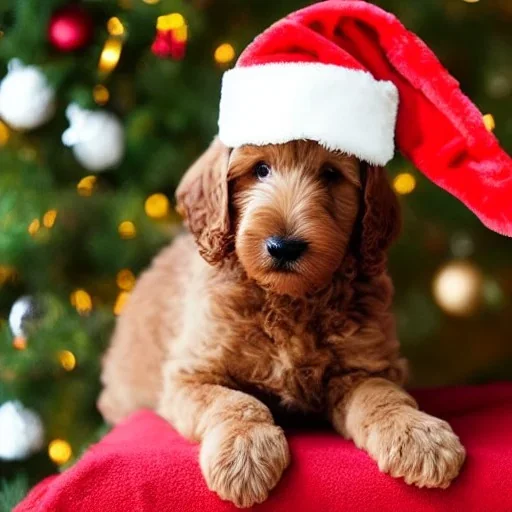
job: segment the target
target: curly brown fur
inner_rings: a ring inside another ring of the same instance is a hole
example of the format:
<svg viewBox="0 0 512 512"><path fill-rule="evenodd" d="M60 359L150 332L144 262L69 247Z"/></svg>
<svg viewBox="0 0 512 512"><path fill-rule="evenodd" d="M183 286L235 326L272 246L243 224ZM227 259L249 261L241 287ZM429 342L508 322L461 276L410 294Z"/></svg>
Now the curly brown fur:
<svg viewBox="0 0 512 512"><path fill-rule="evenodd" d="M258 396L277 398L280 409L326 414L336 430L368 452L379 464L380 469L416 485L445 487L456 476L464 460L464 450L448 425L417 410L416 402L400 388L406 373L390 311L393 287L386 271L386 251L399 230L399 208L383 169L360 165L354 158L328 151L312 141L301 141L262 147L244 146L230 151L217 140L186 174L177 192L178 206L192 235L182 236L160 254L140 279L120 319L104 362L102 380L105 387L99 399L99 410L113 424L140 407L154 408L184 436L201 443L200 465L210 488L242 508L264 500L289 463L289 450L282 430L274 424L273 412ZM266 238L277 234L300 237L310 242L304 257L285 272L275 270L263 246ZM260 180L253 175L254 166L262 160L271 167L271 176ZM340 176L324 176L325 165L335 168Z"/></svg>

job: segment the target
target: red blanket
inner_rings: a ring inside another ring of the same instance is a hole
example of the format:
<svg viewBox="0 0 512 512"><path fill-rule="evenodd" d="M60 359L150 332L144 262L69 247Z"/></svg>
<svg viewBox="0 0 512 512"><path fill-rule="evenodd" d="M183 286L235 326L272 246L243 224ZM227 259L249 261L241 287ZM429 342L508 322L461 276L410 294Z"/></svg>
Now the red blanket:
<svg viewBox="0 0 512 512"><path fill-rule="evenodd" d="M449 421L467 449L468 457L461 474L448 490L417 489L379 472L375 463L351 443L328 431L296 432L288 434L293 461L267 502L253 508L262 512L331 512L340 511L363 512L441 512L445 511L512 512L512 382L483 386L420 391L415 394L422 408ZM141 411L117 427L98 444L94 446L71 468L59 476L50 477L39 484L14 511L103 512L213 512L238 510L232 505L222 501L207 489L198 466L198 447L184 440L163 420L151 412Z"/></svg>

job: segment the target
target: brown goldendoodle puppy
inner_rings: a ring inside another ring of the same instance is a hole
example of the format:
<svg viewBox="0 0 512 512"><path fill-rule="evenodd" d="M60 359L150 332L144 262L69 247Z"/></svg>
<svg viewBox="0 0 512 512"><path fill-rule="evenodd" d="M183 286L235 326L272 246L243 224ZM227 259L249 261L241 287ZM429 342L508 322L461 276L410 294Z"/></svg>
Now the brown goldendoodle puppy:
<svg viewBox="0 0 512 512"><path fill-rule="evenodd" d="M141 277L117 325L112 344L104 360L103 381L105 387L99 400L100 411L113 424L140 407L154 408L185 437L201 443L200 464L209 488L242 508L264 500L289 463L289 450L282 429L274 424L273 412L266 403L278 401L278 408L326 415L339 433L369 453L383 471L418 486L446 487L458 473L466 452L447 423L417 410L417 403L400 387L405 378L405 363L400 354L391 311L392 285L387 273L386 251L399 229L399 207L382 168L361 164L353 157L327 150L313 141L297 141L279 145L243 146L230 151L217 139L186 174L177 192L178 206L192 235L182 236L160 254Z"/></svg>

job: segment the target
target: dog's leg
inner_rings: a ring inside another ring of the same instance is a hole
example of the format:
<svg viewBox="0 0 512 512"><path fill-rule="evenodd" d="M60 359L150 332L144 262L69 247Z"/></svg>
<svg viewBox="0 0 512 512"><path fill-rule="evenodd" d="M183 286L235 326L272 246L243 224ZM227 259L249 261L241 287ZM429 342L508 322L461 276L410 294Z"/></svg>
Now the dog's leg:
<svg viewBox="0 0 512 512"><path fill-rule="evenodd" d="M396 477L403 477L407 483L423 487L435 487L446 488L458 474L465 458L465 450L447 422L419 411L415 400L402 389L390 381L380 378L353 379L347 376L333 379L329 386L330 417L335 429L347 438L352 439L358 447L366 450L378 464L380 470Z"/></svg>
<svg viewBox="0 0 512 512"><path fill-rule="evenodd" d="M275 425L269 409L254 397L227 387L217 372L192 370L189 363L185 368L182 363L169 362L164 369L164 389L158 410L159 414L169 421L184 437L201 443L200 456L200 465L209 488L217 493L221 498L232 502L239 507L247 507L265 500L270 490L276 485L289 462L289 450L283 431Z"/></svg>

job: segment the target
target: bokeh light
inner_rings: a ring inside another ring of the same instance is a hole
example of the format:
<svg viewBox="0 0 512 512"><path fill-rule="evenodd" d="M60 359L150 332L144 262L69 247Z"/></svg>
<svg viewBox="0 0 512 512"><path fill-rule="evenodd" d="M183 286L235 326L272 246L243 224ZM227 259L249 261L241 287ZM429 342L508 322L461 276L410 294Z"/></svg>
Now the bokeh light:
<svg viewBox="0 0 512 512"><path fill-rule="evenodd" d="M60 439L56 439L51 441L48 447L48 453L51 460L58 465L62 465L69 461L72 455L72 450L71 446L67 441Z"/></svg>
<svg viewBox="0 0 512 512"><path fill-rule="evenodd" d="M136 279L133 273L130 269L123 269L118 272L116 278L116 282L118 287L122 290L128 291L132 290L135 284Z"/></svg>
<svg viewBox="0 0 512 512"><path fill-rule="evenodd" d="M123 291L118 294L114 307L113 311L116 316L120 314L123 310L130 295L130 293L126 291Z"/></svg>
<svg viewBox="0 0 512 512"><path fill-rule="evenodd" d="M96 103L101 106L106 104L109 100L110 99L110 95L109 91L104 85L100 84L97 84L93 89L93 98Z"/></svg>
<svg viewBox="0 0 512 512"><path fill-rule="evenodd" d="M495 128L496 124L495 123L494 117L490 114L485 114L483 117L483 121L486 128L489 132L492 132Z"/></svg>
<svg viewBox="0 0 512 512"><path fill-rule="evenodd" d="M416 180L414 176L410 173L405 172L399 174L394 178L393 182L393 186L396 192L401 195L406 195L412 193L416 187Z"/></svg>
<svg viewBox="0 0 512 512"><path fill-rule="evenodd" d="M107 25L107 29L110 35L115 36L119 36L123 35L125 30L123 25L119 18L117 17L113 17L108 20Z"/></svg>
<svg viewBox="0 0 512 512"><path fill-rule="evenodd" d="M224 43L217 47L214 53L214 58L217 63L222 64L227 64L232 61L235 57L236 53L234 47L228 43Z"/></svg>
<svg viewBox="0 0 512 512"><path fill-rule="evenodd" d="M474 313L480 304L483 290L483 277L480 271L472 264L468 262L452 262L442 267L435 277L433 283L433 294L437 304L447 313L457 316L468 316Z"/></svg>
<svg viewBox="0 0 512 512"><path fill-rule="evenodd" d="M105 72L109 72L113 70L117 65L119 61L121 55L122 47L122 42L119 38L111 37L106 41L101 53L99 62L98 67L100 71Z"/></svg>
<svg viewBox="0 0 512 512"><path fill-rule="evenodd" d="M72 371L76 366L76 357L71 351L67 350L60 350L57 355L60 365L67 371Z"/></svg>
<svg viewBox="0 0 512 512"><path fill-rule="evenodd" d="M78 194L84 197L88 197L92 195L95 186L97 181L97 177L91 175L85 177L81 179L77 185Z"/></svg>
<svg viewBox="0 0 512 512"><path fill-rule="evenodd" d="M118 232L121 238L126 240L135 238L137 233L136 227L132 221L124 221L119 224L118 228Z"/></svg>
<svg viewBox="0 0 512 512"><path fill-rule="evenodd" d="M80 315L84 316L89 314L91 311L93 306L92 299L89 293L82 289L76 289L70 296L70 301Z"/></svg>
<svg viewBox="0 0 512 512"><path fill-rule="evenodd" d="M51 209L46 212L43 217L43 224L46 228L50 228L49 229L53 227L57 218L58 213L56 209Z"/></svg>
<svg viewBox="0 0 512 512"><path fill-rule="evenodd" d="M169 214L170 206L169 199L165 195L161 193L157 193L148 197L145 202L145 211L148 216L155 219L160 219L165 217Z"/></svg>

